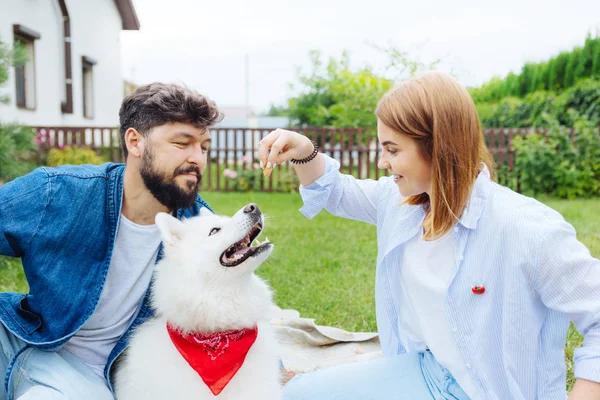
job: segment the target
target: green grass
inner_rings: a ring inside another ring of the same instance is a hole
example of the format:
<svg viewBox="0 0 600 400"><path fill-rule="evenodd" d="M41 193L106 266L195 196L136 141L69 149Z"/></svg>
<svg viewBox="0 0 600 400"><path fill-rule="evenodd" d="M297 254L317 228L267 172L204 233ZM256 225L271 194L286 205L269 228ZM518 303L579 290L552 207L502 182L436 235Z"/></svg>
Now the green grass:
<svg viewBox="0 0 600 400"><path fill-rule="evenodd" d="M298 309L304 317L315 318L317 324L331 325L354 331L376 331L374 295L376 249L376 233L375 226L334 217L327 212L323 212L311 221L297 211L303 205L298 194L234 193L204 192L203 196L217 212L227 215L233 213L249 202L255 202L268 217L264 234L275 244L275 249L269 260L258 269L257 273L268 281L275 292L275 300L280 307ZM542 202L559 211L577 229L578 237L590 250L593 256L600 258L600 199L573 200L569 201L541 198ZM0 257L0 291L26 291L27 287L19 262ZM573 382L572 361L573 349L581 345L582 338L572 327L567 338L565 352L569 390Z"/></svg>
<svg viewBox="0 0 600 400"><path fill-rule="evenodd" d="M24 293L28 292L28 286L19 260L11 258L0 256L0 292L20 292Z"/></svg>

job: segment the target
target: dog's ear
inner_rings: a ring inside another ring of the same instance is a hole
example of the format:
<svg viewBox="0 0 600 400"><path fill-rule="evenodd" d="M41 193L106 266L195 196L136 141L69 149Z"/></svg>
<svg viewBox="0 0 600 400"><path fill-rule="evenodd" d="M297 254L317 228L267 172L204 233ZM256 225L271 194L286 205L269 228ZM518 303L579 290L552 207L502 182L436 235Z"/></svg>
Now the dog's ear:
<svg viewBox="0 0 600 400"><path fill-rule="evenodd" d="M166 213L161 212L156 215L155 220L156 224L160 230L163 241L166 245L173 245L182 238L183 230L183 223L171 215Z"/></svg>
<svg viewBox="0 0 600 400"><path fill-rule="evenodd" d="M210 211L207 207L203 207L201 208L200 209L199 216L203 217L210 216L214 215L214 213Z"/></svg>

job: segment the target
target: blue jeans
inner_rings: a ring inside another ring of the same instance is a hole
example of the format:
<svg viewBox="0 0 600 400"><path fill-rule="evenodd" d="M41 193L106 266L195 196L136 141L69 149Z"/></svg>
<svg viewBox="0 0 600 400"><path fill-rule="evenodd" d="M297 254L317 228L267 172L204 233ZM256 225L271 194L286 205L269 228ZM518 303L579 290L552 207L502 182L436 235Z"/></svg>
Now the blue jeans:
<svg viewBox="0 0 600 400"><path fill-rule="evenodd" d="M347 364L336 367L323 369L309 374L298 375L288 382L284 389L284 400L291 400L433 400L465 400L469 399L448 370L441 366L430 351L420 353L404 354L361 363Z"/></svg>
<svg viewBox="0 0 600 400"><path fill-rule="evenodd" d="M0 400L12 399L25 400L39 399L50 400L82 399L91 400L114 400L113 396L108 387L105 380L96 374L84 363L73 355L63 350L57 352L45 351L33 348L28 348L19 354L12 368L7 385L5 379L0 380ZM0 323L0 344L2 348L0 354L0 376L4 377L11 361L15 354L19 353L26 345L23 341L13 335Z"/></svg>

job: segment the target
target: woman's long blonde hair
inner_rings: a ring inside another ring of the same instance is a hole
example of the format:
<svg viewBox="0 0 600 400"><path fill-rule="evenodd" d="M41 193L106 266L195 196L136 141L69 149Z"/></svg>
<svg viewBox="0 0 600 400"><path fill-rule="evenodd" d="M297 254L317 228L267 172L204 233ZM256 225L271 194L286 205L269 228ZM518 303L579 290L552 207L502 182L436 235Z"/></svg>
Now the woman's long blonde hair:
<svg viewBox="0 0 600 400"><path fill-rule="evenodd" d="M493 178L493 160L485 144L479 119L473 102L466 88L450 75L439 72L428 72L419 75L395 87L383 96L377 106L375 113L379 120L388 127L417 141L421 154L432 165L432 178L431 197L426 193L407 197L402 203L414 205L423 205L427 212L424 224L424 238L429 239L439 238L446 233L457 223L469 200L474 182L481 168L481 162L485 163Z"/></svg>

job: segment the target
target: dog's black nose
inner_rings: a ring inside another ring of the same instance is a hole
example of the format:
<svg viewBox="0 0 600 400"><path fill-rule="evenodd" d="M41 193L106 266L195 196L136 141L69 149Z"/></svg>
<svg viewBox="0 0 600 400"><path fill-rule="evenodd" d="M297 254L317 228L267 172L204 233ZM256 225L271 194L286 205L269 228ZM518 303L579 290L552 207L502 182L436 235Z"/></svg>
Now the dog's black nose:
<svg viewBox="0 0 600 400"><path fill-rule="evenodd" d="M260 211L256 203L250 203L244 207L244 213L248 214L255 213L259 213Z"/></svg>

